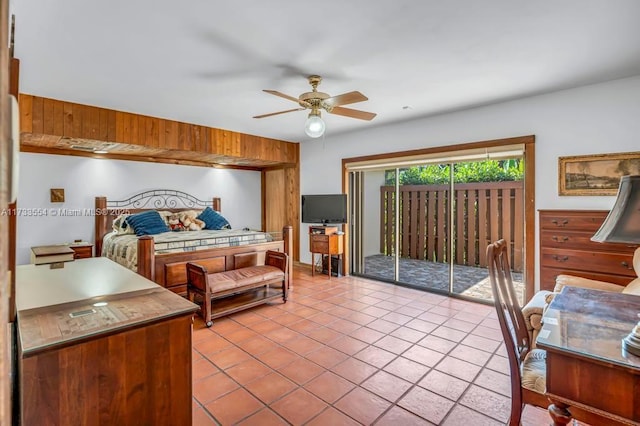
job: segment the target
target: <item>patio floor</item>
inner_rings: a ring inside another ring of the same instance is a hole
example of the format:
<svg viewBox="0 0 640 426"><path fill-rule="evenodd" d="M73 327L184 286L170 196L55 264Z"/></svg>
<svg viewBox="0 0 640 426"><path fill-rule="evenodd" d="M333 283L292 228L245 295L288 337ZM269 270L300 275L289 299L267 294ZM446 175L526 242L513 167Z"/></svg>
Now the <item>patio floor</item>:
<svg viewBox="0 0 640 426"><path fill-rule="evenodd" d="M449 288L449 265L447 264L416 259L400 258L400 269L399 282L431 290L447 292ZM454 265L454 282L453 289L454 293L486 301L493 301L492 291L487 269L477 267L458 265ZM394 280L394 257L383 255L373 255L365 258L365 276L382 278L388 280ZM522 273L512 272L512 276L515 289L522 302L524 286Z"/></svg>

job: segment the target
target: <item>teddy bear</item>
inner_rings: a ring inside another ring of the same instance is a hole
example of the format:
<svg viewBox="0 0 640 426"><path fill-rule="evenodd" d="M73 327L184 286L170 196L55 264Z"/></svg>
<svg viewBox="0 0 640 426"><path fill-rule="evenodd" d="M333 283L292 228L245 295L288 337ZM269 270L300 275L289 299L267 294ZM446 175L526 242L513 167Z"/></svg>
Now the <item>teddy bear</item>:
<svg viewBox="0 0 640 426"><path fill-rule="evenodd" d="M205 225L205 222L197 218L195 214L189 213L183 213L180 217L180 221L185 229L193 231L204 229Z"/></svg>
<svg viewBox="0 0 640 426"><path fill-rule="evenodd" d="M169 216L168 215L167 222L168 220L168 225L171 231L184 231L186 230L180 219L179 215L174 213Z"/></svg>

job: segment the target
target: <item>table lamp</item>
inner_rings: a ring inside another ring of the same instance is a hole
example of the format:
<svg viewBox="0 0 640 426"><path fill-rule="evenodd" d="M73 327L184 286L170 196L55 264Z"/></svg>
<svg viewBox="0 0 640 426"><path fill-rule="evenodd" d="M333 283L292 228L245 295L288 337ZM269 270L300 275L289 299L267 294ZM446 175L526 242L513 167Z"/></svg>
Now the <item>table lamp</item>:
<svg viewBox="0 0 640 426"><path fill-rule="evenodd" d="M636 244L640 244L640 175L628 175L621 178L615 203L611 210L598 231L594 235L591 240L596 242L600 242ZM623 339L622 346L626 351L635 355L640 356L640 320L628 336Z"/></svg>

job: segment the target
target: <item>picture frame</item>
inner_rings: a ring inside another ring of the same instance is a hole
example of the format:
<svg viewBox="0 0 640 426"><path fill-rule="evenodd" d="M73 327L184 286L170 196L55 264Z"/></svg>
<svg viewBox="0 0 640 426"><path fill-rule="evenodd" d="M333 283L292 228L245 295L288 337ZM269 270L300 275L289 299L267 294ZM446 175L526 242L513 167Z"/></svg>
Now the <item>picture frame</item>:
<svg viewBox="0 0 640 426"><path fill-rule="evenodd" d="M559 157L558 164L558 190L560 196L616 196L620 177L626 175L640 174L640 152L603 154Z"/></svg>
<svg viewBox="0 0 640 426"><path fill-rule="evenodd" d="M50 202L53 203L62 203L65 201L64 190L63 188L51 188L50 191Z"/></svg>

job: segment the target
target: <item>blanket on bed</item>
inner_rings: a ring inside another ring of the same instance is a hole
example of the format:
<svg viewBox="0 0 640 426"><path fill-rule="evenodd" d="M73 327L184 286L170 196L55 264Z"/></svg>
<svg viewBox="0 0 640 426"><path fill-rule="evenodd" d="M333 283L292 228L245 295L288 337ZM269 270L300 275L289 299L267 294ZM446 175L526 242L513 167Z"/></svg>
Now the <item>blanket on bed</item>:
<svg viewBox="0 0 640 426"><path fill-rule="evenodd" d="M152 235L156 254L186 252L221 247L237 246L272 241L273 239L269 233L236 229L232 230L227 229L223 230L207 230L183 232L168 232ZM103 242L102 255L130 269L137 271L137 245L138 237L133 234L119 234L112 232L105 236Z"/></svg>

